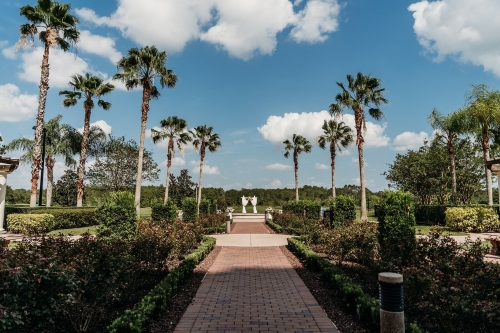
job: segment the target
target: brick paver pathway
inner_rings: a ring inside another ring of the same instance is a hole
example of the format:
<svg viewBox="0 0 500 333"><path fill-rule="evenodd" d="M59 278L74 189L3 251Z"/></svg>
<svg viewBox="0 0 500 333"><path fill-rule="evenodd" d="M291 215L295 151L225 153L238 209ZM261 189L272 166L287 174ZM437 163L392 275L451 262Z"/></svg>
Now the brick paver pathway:
<svg viewBox="0 0 500 333"><path fill-rule="evenodd" d="M269 230L266 227L264 223L254 222L240 222L242 223L235 222L232 227L231 234L270 234Z"/></svg>
<svg viewBox="0 0 500 333"><path fill-rule="evenodd" d="M281 251L279 247L223 247L216 260L201 285L196 296L181 319L174 332L282 332L339 332L321 308Z"/></svg>

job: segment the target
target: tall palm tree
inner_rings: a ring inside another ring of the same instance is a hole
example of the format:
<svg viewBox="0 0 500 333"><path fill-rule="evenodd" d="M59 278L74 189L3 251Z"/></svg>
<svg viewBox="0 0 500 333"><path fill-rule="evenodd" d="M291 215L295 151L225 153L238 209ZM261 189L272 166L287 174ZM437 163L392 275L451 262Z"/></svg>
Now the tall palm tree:
<svg viewBox="0 0 500 333"><path fill-rule="evenodd" d="M380 108L381 104L387 104L388 102L383 96L385 89L380 87L380 79L359 73L355 78L347 74L348 87L346 88L343 83L337 82L337 84L343 91L335 96L336 103L330 105L330 113L333 115L338 115L342 113L344 108L352 109L355 117L356 143L358 150L360 176L361 198L361 221L367 221L366 196L366 188L364 170L364 162L363 145L364 141L363 134L366 130L366 117L365 108L369 108L368 111L369 115L377 121L382 119L384 115Z"/></svg>
<svg viewBox="0 0 500 333"><path fill-rule="evenodd" d="M307 139L300 135L293 134L292 141L288 140L288 139L282 142L285 144L284 151L285 149L284 157L287 158L290 156L290 152L293 152L293 156L295 175L295 182L296 200L299 201L298 186L298 155L301 153L310 153L312 149L312 145Z"/></svg>
<svg viewBox="0 0 500 333"><path fill-rule="evenodd" d="M328 143L330 143L330 151L332 174L332 197L335 198L335 164L336 150L341 151L341 147L347 148L347 146L353 142L352 129L343 122L337 122L332 119L328 121L326 119L322 127L324 134L320 136L315 140L319 143L320 148L325 149Z"/></svg>
<svg viewBox="0 0 500 333"><path fill-rule="evenodd" d="M193 138L193 146L196 151L200 153L200 170L198 191L197 206L197 213L199 216L199 208L201 200L202 184L202 174L205 155L207 147L210 152L216 152L221 145L219 135L213 132L213 127L208 127L205 125L195 127L193 130L190 131Z"/></svg>
<svg viewBox="0 0 500 333"><path fill-rule="evenodd" d="M64 107L68 108L77 104L77 100L83 98L84 116L84 122L79 164L77 172L78 176L77 207L82 207L83 203L84 186L85 166L87 155L87 151L89 147L89 141L90 121L92 109L94 108L94 98L98 99L98 106L108 111L112 104L101 99L101 97L113 91L115 86L109 83L104 83L102 79L96 76L91 76L88 72L84 76L77 74L73 75L69 84L74 90L64 90L59 92L59 95L64 95L63 104Z"/></svg>
<svg viewBox="0 0 500 333"><path fill-rule="evenodd" d="M142 169L144 150L144 140L149 109L149 105L151 98L159 98L160 94L154 83L157 77L162 88L166 86L169 88L175 87L177 80L176 74L171 70L166 68L166 62L168 57L166 52L159 52L155 46L147 46L141 49L135 48L128 49L128 56L123 58L118 62L117 66L119 73L114 75L112 79L124 82L128 90L141 86L143 91L142 93L141 116L141 128L139 152L135 194L135 201L137 216L140 219L140 201L141 191Z"/></svg>
<svg viewBox="0 0 500 333"><path fill-rule="evenodd" d="M469 133L477 136L481 144L483 151L483 157L485 162L490 159L490 142L492 137L491 132L500 126L500 91L496 90L490 90L487 85L481 84L479 85L472 85L471 90L467 93L466 97L468 105L464 112L465 112L467 120L466 126ZM488 195L488 203L491 207L493 203L491 171L485 166L486 183Z"/></svg>
<svg viewBox="0 0 500 333"><path fill-rule="evenodd" d="M169 117L160 121L161 130L152 129L151 132L152 139L154 143L168 139L167 164L167 173L165 194L164 201L164 205L167 202L169 193L169 183L172 160L174 153L175 143L184 158L184 153L183 146L192 140L192 139L187 130L187 122L183 119L173 116L174 117Z"/></svg>
<svg viewBox="0 0 500 333"><path fill-rule="evenodd" d="M77 164L73 157L75 152L69 135L74 129L70 126L65 124L61 124L62 115L59 115L51 119L44 125L46 132L46 155L45 162L47 169L47 181L46 204L47 207L51 207L53 185L54 181L53 172L57 156L60 156L64 158L65 165L69 167L73 167ZM26 165L33 162L35 141L34 140L22 137L23 138L15 139L6 146L7 151L22 150L26 152L20 158L21 163Z"/></svg>
<svg viewBox="0 0 500 333"><path fill-rule="evenodd" d="M436 138L446 144L450 161L450 164L452 176L452 196L454 205L457 205L457 185L455 161L455 144L460 135L464 132L465 128L464 119L464 113L460 110L445 116L438 109L434 109L427 119L430 125L437 131Z"/></svg>
<svg viewBox="0 0 500 333"><path fill-rule="evenodd" d="M34 140L33 157L33 161L31 169L31 192L30 205L35 207L36 203L37 184L39 177L39 173L41 166L41 143L47 92L49 88L49 53L50 47L58 47L66 52L79 41L79 33L76 28L78 21L76 17L69 13L71 8L70 4L63 4L50 0L37 0L37 5L33 7L29 5L24 6L20 8L20 15L25 17L30 22L20 26L21 39L18 43L18 48L28 46L28 37L33 45L35 35L37 34L44 47L41 69L41 78L39 88L39 101Z"/></svg>

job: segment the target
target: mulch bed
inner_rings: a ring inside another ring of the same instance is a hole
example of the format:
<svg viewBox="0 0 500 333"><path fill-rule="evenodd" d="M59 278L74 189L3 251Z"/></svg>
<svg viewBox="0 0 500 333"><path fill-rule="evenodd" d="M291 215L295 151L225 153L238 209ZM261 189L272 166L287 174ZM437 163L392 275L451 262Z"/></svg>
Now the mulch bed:
<svg viewBox="0 0 500 333"><path fill-rule="evenodd" d="M360 323L355 315L346 312L343 305L339 300L339 296L337 291L328 287L321 279L321 273L310 270L304 267L304 264L292 253L288 250L286 246L281 246L280 248L307 287L330 319L336 326L341 333L366 333L371 332Z"/></svg>
<svg viewBox="0 0 500 333"><path fill-rule="evenodd" d="M179 288L176 295L174 296L170 305L165 311L162 316L153 322L150 328L150 333L168 333L173 332L187 308L195 296L202 281L221 250L221 247L216 246L206 258L202 262L198 264L194 271L194 274L181 286Z"/></svg>

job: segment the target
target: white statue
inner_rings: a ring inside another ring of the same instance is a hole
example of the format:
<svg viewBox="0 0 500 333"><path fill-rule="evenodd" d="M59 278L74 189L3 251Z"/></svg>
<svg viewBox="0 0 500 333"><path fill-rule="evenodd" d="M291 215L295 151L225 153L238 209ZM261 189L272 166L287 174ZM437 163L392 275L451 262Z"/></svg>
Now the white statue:
<svg viewBox="0 0 500 333"><path fill-rule="evenodd" d="M245 207L248 203L248 202L247 198L243 196L242 199L242 204L243 208L242 209L242 213L246 214L246 211Z"/></svg>
<svg viewBox="0 0 500 333"><path fill-rule="evenodd" d="M253 206L253 213L256 214L257 212L256 206L257 204L257 197L253 196L253 199L252 197L251 202Z"/></svg>

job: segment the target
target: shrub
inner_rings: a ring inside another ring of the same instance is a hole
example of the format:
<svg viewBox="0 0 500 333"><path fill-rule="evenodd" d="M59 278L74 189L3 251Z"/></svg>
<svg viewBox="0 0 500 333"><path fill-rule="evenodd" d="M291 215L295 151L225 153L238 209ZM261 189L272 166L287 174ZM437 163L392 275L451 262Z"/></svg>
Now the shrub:
<svg viewBox="0 0 500 333"><path fill-rule="evenodd" d="M416 205L414 214L415 214L416 223L423 225L445 225L445 213L448 206L438 205Z"/></svg>
<svg viewBox="0 0 500 333"><path fill-rule="evenodd" d="M178 215L178 209L173 200L169 198L166 204L164 204L161 202L155 202L152 206L152 212L151 217L153 221L164 221L173 222L177 219Z"/></svg>
<svg viewBox="0 0 500 333"><path fill-rule="evenodd" d="M9 226L9 231L16 233L21 233L26 234L47 232L54 229L55 223L54 216L50 214L10 214L7 218L7 222Z"/></svg>
<svg viewBox="0 0 500 333"><path fill-rule="evenodd" d="M378 237L380 248L380 255L382 262L382 266L386 269L398 269L407 264L413 258L416 242L415 229L414 231L415 221L411 197L410 193L400 191L392 192L387 191L384 193L386 200L385 204L379 206L379 218Z"/></svg>
<svg viewBox="0 0 500 333"><path fill-rule="evenodd" d="M128 239L133 238L136 230L136 213L133 194L126 192L114 192L96 209L96 216L100 223L96 233L101 237Z"/></svg>
<svg viewBox="0 0 500 333"><path fill-rule="evenodd" d="M210 201L206 199L202 199L200 202L199 212L201 216L202 215L207 216L214 212L212 211L211 210L211 203Z"/></svg>
<svg viewBox="0 0 500 333"><path fill-rule="evenodd" d="M321 204L319 202L307 200L303 200L303 204L306 218L309 219L316 220L320 219L321 208Z"/></svg>
<svg viewBox="0 0 500 333"><path fill-rule="evenodd" d="M182 211L183 213L182 218L184 222L196 222L197 218L197 202L195 198L191 198L187 197L189 198L184 198L182 201Z"/></svg>
<svg viewBox="0 0 500 333"><path fill-rule="evenodd" d="M355 220L356 216L356 207L354 198L345 196L336 196L333 204L330 208L330 221L335 225L339 225L347 223L350 223Z"/></svg>
<svg viewBox="0 0 500 333"><path fill-rule="evenodd" d="M291 201L284 203L282 207L283 213L287 213L292 214L299 216L304 216L304 212L305 208L304 205L304 201Z"/></svg>
<svg viewBox="0 0 500 333"><path fill-rule="evenodd" d="M225 232L227 227L226 225L225 218L225 214L211 214L207 216L202 216L198 219L198 223L203 227L206 234L215 233L220 233Z"/></svg>
<svg viewBox="0 0 500 333"><path fill-rule="evenodd" d="M60 207L17 207L7 206L5 210L5 216L12 214L49 214L54 215L55 224L52 230L57 229L62 229L75 228L89 226L98 224L95 214L95 208L80 207L76 208Z"/></svg>
<svg viewBox="0 0 500 333"><path fill-rule="evenodd" d="M311 245L319 252L325 253L331 259L335 261L339 265L346 261L351 261L360 263L367 266L374 266L378 254L377 227L376 223L366 222L355 223L347 225L340 225L332 229L328 228L323 228L319 231L317 236L312 241L317 245Z"/></svg>
<svg viewBox="0 0 500 333"><path fill-rule="evenodd" d="M497 213L490 208L482 207L451 207L446 210L446 226L451 230L469 232L495 232L500 230L500 222Z"/></svg>

